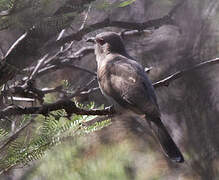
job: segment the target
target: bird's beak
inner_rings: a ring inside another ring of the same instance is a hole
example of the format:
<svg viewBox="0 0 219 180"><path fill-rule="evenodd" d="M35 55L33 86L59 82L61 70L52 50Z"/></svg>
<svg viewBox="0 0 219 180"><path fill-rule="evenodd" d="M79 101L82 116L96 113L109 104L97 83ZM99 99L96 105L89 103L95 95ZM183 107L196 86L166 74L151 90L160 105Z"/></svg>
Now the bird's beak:
<svg viewBox="0 0 219 180"><path fill-rule="evenodd" d="M86 42L96 43L95 38L93 37L91 37L87 39Z"/></svg>

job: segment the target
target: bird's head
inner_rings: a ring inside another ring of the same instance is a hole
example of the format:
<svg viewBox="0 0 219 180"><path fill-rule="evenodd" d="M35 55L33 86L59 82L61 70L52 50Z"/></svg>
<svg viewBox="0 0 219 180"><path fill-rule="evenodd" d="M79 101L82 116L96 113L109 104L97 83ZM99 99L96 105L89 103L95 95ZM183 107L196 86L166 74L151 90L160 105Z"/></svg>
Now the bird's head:
<svg viewBox="0 0 219 180"><path fill-rule="evenodd" d="M105 56L110 53L126 54L124 53L126 53L124 45L122 39L120 35L114 32L105 32L98 34L93 40L93 41L95 44L95 53L97 57L100 56Z"/></svg>

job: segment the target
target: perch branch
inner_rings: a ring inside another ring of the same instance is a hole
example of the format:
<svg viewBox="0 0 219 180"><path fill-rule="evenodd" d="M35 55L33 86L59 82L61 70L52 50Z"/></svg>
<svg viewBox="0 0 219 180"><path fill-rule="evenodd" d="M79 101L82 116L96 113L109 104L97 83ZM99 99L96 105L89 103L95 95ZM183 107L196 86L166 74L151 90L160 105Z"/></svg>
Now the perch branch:
<svg viewBox="0 0 219 180"><path fill-rule="evenodd" d="M31 114L41 114L46 115L51 112L57 110L63 109L67 112L68 116L69 116L74 113L74 114L81 115L107 115L114 114L114 112L115 112L113 108L105 108L104 110L100 110L96 109L90 110L82 109L77 107L74 102L68 99L64 100L61 100L51 104L45 104L41 106L29 107L13 106L9 106L6 108L0 111L0 119L5 117L6 116L16 115Z"/></svg>
<svg viewBox="0 0 219 180"><path fill-rule="evenodd" d="M78 108L72 100L67 99L65 100L61 100L57 102L50 104L45 104L41 106L33 107L28 107L10 106L0 111L0 118L5 118L3 117L13 115L34 114L43 114L45 115L52 111L58 110L61 109L65 109L67 113L71 115L73 113L80 115L110 115L116 112L112 108L101 110L87 110ZM172 75L167 77L160 81L156 82L153 84L155 88L163 86L168 86L170 82L179 78L186 74L195 70L201 68L215 64L219 63L219 58L216 58L211 60L200 63L190 68L185 69L177 72ZM82 89L84 90L86 88L82 88L80 89L74 93L74 96L78 94L82 93ZM96 80L94 78L91 82L91 83ZM89 82L87 86L90 84Z"/></svg>

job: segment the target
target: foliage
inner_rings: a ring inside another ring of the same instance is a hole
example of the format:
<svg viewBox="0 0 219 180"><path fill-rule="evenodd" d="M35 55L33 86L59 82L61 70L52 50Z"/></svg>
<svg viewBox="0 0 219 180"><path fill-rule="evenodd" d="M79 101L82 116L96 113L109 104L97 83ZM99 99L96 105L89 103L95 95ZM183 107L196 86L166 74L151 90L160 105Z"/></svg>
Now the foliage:
<svg viewBox="0 0 219 180"><path fill-rule="evenodd" d="M115 8L122 8L127 6L130 5L136 1L137 0L127 0L123 1L119 1L113 2L106 1L100 2L96 2L96 5L97 9L106 10L111 10Z"/></svg>
<svg viewBox="0 0 219 180"><path fill-rule="evenodd" d="M100 122L92 123L91 121L98 117L96 116L88 116L74 115L69 119L67 118L64 110L59 110L49 114L48 116L39 115L34 118L35 124L28 128L26 134L28 131L32 131L31 138L24 135L19 136L13 140L4 148L4 152L2 152L0 162L0 174L14 167L27 165L31 162L42 158L46 151L47 151L56 145L73 138L77 136L83 136L89 134L93 132L101 129L106 126L110 125L110 120L104 120ZM8 133L4 129L0 129L0 139L8 140ZM20 126L24 126L24 124L32 120L33 117L29 116L24 116ZM88 122L91 125L87 125Z"/></svg>
<svg viewBox="0 0 219 180"><path fill-rule="evenodd" d="M124 7L129 5L136 1L137 0L126 0L128 1L121 2L118 7Z"/></svg>

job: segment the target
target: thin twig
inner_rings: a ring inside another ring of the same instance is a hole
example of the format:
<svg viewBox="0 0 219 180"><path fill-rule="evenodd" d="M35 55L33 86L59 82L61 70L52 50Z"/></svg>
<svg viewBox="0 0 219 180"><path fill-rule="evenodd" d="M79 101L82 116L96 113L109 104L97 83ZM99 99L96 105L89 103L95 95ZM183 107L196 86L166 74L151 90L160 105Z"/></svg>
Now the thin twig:
<svg viewBox="0 0 219 180"><path fill-rule="evenodd" d="M14 97L10 97L7 98L10 100L12 100L12 98L13 98L13 102L14 101L18 101L27 102L33 102L36 100L32 98L16 97L12 96Z"/></svg>
<svg viewBox="0 0 219 180"><path fill-rule="evenodd" d="M65 29L63 29L59 34L56 40L60 40L63 36L65 32Z"/></svg>
<svg viewBox="0 0 219 180"><path fill-rule="evenodd" d="M91 9L92 5L92 4L91 2L88 8L88 10L86 14L83 22L80 28L78 29L81 30L84 28L84 27L88 18L88 15Z"/></svg>
<svg viewBox="0 0 219 180"><path fill-rule="evenodd" d="M216 64L219 64L219 58L214 58L216 59L209 60L198 64L192 67L181 70L161 80L157 82L153 83L153 86L156 88L164 86L168 86L172 81L177 79L195 70L208 66Z"/></svg>
<svg viewBox="0 0 219 180"><path fill-rule="evenodd" d="M86 91L89 86L97 80L97 77L94 78L85 85L85 86L77 88L74 93L69 96L68 95L68 99L72 99L74 97L81 95L82 92Z"/></svg>
<svg viewBox="0 0 219 180"><path fill-rule="evenodd" d="M36 64L35 68L30 76L28 80L30 81L34 79L36 76L38 71L42 66L44 62L48 56L48 55L47 53L44 57L39 60L37 66Z"/></svg>
<svg viewBox="0 0 219 180"><path fill-rule="evenodd" d="M86 91L84 91L80 92L80 95L86 95L92 93L96 91L99 91L101 89L98 87L94 87L96 88L92 88Z"/></svg>
<svg viewBox="0 0 219 180"><path fill-rule="evenodd" d="M41 90L43 94L47 94L57 92L63 92L62 88L63 90L63 86L58 86L55 88L44 88Z"/></svg>

